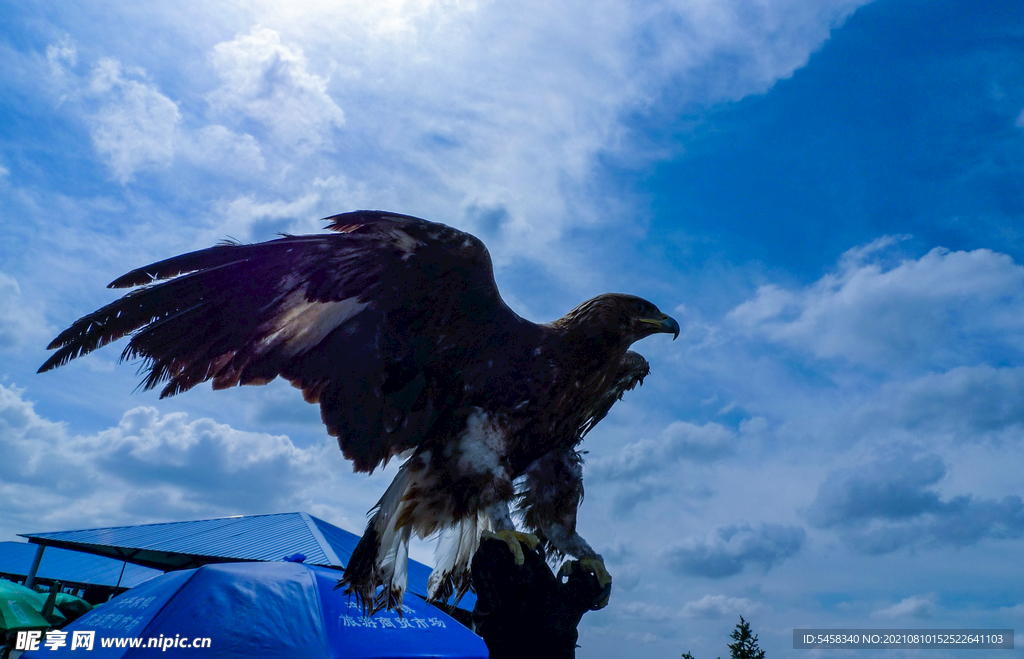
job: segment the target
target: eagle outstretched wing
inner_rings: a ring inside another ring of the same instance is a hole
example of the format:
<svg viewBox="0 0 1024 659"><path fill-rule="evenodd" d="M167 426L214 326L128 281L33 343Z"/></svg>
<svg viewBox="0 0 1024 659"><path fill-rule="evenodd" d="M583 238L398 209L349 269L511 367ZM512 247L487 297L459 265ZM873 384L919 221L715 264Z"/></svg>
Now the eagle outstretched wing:
<svg viewBox="0 0 1024 659"><path fill-rule="evenodd" d="M528 467L517 494L517 506L526 528L535 533L544 543L551 556L571 555L581 558L597 555L576 532L577 510L584 496L582 455L576 448L583 436L608 414L611 408L626 393L642 383L651 370L646 359L634 351L627 351L620 364L614 383L597 402L590 417L581 429L575 441L562 442L560 447L544 455Z"/></svg>
<svg viewBox="0 0 1024 659"><path fill-rule="evenodd" d="M417 446L430 430L438 414L462 390L461 371L484 348L502 340L497 334L525 323L504 304L496 288L490 256L481 240L451 227L404 215L374 211L356 211L327 218L332 234L288 236L260 244L224 244L158 262L129 272L110 284L110 288L142 287L74 323L48 346L56 351L39 370L47 371L132 333L121 359L143 358L148 369L145 390L165 383L161 397L177 394L211 379L215 390L243 384L264 384L280 375L302 390L306 401L320 404L323 421L357 471L370 471L404 450Z"/></svg>

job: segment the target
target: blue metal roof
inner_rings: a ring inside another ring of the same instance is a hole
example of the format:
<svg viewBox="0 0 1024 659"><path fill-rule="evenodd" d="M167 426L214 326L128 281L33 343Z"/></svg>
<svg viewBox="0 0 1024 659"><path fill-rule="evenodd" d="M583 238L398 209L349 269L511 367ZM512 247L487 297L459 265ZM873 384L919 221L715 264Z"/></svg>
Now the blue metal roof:
<svg viewBox="0 0 1024 659"><path fill-rule="evenodd" d="M92 585L133 587L164 572L96 555L50 547L45 550L37 573L37 578ZM0 541L0 573L22 577L27 576L39 545L24 542Z"/></svg>
<svg viewBox="0 0 1024 659"><path fill-rule="evenodd" d="M309 563L328 566L341 566L334 551L311 532L312 518L304 513L243 516L179 522L44 533L20 534L34 543L66 548L109 556L162 570L189 568L216 562L254 561L275 561L296 553L304 553Z"/></svg>
<svg viewBox="0 0 1024 659"><path fill-rule="evenodd" d="M49 547L56 547L101 555L161 570L192 568L211 563L243 561L277 561L298 552L306 556L305 563L340 568L346 565L360 537L303 512L242 516L215 519L45 533L20 534L31 542ZM425 597L431 567L409 560L409 591ZM460 607L472 609L476 597L469 592L460 603Z"/></svg>

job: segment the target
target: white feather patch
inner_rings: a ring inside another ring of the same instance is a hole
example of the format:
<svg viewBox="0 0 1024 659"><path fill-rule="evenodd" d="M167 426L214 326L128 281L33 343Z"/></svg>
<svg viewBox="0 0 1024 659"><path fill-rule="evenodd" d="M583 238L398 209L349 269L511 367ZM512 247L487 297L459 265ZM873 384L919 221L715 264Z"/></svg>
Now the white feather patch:
<svg viewBox="0 0 1024 659"><path fill-rule="evenodd" d="M361 312L368 306L368 302L359 302L357 296L338 301L324 302L307 302L303 290L294 290L282 303L280 313L259 329L268 333L259 341L258 354L263 354L274 348L281 347L287 356L294 356L315 347L332 331Z"/></svg>
<svg viewBox="0 0 1024 659"><path fill-rule="evenodd" d="M378 550L375 562L376 579L384 586L385 593L389 593L400 603L407 584L408 548L411 530L409 526L399 529L395 527L404 506L411 505L403 499L411 480L410 470L407 463L402 465L399 472L378 503L378 510L375 525L379 540Z"/></svg>
<svg viewBox="0 0 1024 659"><path fill-rule="evenodd" d="M379 559L378 576L385 593L389 593L393 600L400 603L407 587L408 550L411 528L407 526L392 533L388 544L381 543L381 551L386 550L386 554Z"/></svg>
<svg viewBox="0 0 1024 659"><path fill-rule="evenodd" d="M464 473L475 474L489 473L503 478L507 473L501 462L507 448L507 437L500 427L494 424L483 410L478 408L468 417L466 429L458 439L457 445L459 469Z"/></svg>
<svg viewBox="0 0 1024 659"><path fill-rule="evenodd" d="M390 541L395 533L394 522L397 518L400 509L404 503L403 498L410 484L410 470L407 462L400 467L398 473L377 504L377 515L375 523L375 528L381 543L381 549L378 556L382 557L386 552Z"/></svg>
<svg viewBox="0 0 1024 659"><path fill-rule="evenodd" d="M485 513L481 512L475 516L466 518L456 524L441 531L435 554L435 567L428 580L428 600L435 599L448 581L452 580L456 584L469 577L472 559L480 543L480 534L485 530L491 530L490 521Z"/></svg>

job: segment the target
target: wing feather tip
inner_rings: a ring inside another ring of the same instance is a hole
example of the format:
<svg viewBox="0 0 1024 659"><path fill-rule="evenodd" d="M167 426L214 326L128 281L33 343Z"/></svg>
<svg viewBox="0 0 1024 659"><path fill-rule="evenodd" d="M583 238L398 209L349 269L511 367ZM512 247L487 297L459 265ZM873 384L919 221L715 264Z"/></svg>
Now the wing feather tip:
<svg viewBox="0 0 1024 659"><path fill-rule="evenodd" d="M107 284L107 289L114 289L135 287L150 283L157 278L142 270L136 269L119 277Z"/></svg>

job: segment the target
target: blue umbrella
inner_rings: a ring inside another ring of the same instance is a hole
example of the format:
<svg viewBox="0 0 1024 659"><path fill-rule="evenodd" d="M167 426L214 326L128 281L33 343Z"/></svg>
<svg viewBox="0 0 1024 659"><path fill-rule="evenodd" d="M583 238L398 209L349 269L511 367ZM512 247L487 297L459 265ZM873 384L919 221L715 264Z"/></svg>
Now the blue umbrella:
<svg viewBox="0 0 1024 659"><path fill-rule="evenodd" d="M366 619L355 600L334 589L340 574L337 570L289 562L214 563L196 569L171 572L138 585L61 629L68 634L54 651L48 646L24 653L24 658L81 657L89 631L94 632L90 659L209 656L227 659L258 657L348 659L419 658L486 659L489 654L483 640L438 609L415 597L407 597L403 616L386 610ZM136 641L141 647L126 647Z"/></svg>

